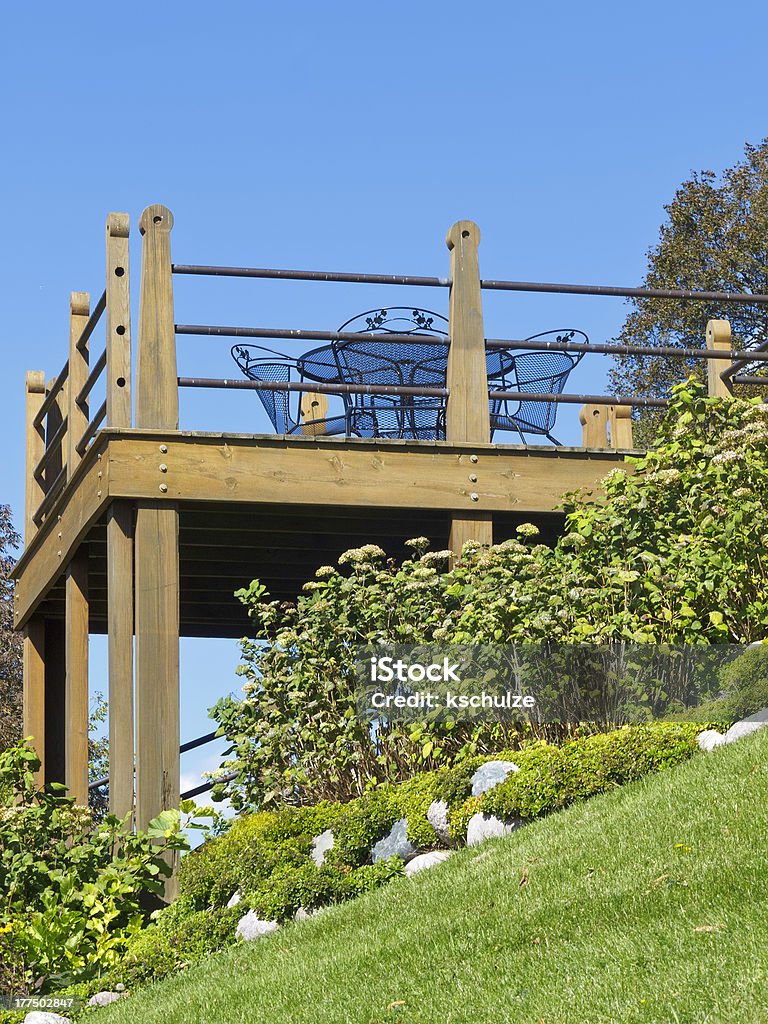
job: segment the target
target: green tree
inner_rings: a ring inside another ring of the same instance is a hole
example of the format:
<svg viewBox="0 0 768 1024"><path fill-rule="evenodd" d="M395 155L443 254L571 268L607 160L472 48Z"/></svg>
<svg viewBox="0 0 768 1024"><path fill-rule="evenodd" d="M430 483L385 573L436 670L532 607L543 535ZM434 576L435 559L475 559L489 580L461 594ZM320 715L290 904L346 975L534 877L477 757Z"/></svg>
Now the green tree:
<svg viewBox="0 0 768 1024"><path fill-rule="evenodd" d="M643 283L644 287L762 293L768 293L768 137L756 146L746 144L744 158L718 175L709 169L697 172L679 186L671 203L665 207L667 218L660 228L659 240L647 253L648 269ZM737 347L752 347L768 341L768 306L652 299L630 300L633 307L616 340L624 344L704 348L707 320L714 318L730 319ZM617 358L611 374L612 389L619 393L666 398L670 387L690 374L702 380L706 375L705 361L633 356ZM644 413L636 433L638 441L649 442L660 415Z"/></svg>
<svg viewBox="0 0 768 1024"><path fill-rule="evenodd" d="M22 663L23 643L21 634L13 630L13 604L14 584L10 574L15 561L13 553L20 539L13 526L10 507L6 505L0 505L0 750L11 746L20 739L22 723Z"/></svg>

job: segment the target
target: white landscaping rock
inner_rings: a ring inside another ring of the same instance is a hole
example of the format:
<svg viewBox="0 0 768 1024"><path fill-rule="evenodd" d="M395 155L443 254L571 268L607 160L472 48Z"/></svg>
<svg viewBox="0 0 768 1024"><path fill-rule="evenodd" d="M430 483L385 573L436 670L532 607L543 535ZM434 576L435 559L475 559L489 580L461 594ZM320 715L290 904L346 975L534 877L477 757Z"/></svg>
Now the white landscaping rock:
<svg viewBox="0 0 768 1024"><path fill-rule="evenodd" d="M242 898L242 894L238 889L230 898L226 905L226 909L231 909L236 906L241 902Z"/></svg>
<svg viewBox="0 0 768 1024"><path fill-rule="evenodd" d="M326 908L320 907L308 910L303 907L299 907L294 916L294 920L298 922L308 920L320 914Z"/></svg>
<svg viewBox="0 0 768 1024"><path fill-rule="evenodd" d="M476 797L504 782L510 773L519 771L519 767L512 762L501 760L491 760L481 765L473 775L471 781L472 785L471 796Z"/></svg>
<svg viewBox="0 0 768 1024"><path fill-rule="evenodd" d="M93 995L88 1001L88 1006L104 1007L125 997L126 993L123 991L103 991Z"/></svg>
<svg viewBox="0 0 768 1024"><path fill-rule="evenodd" d="M725 735L713 729L709 729L701 732L697 737L697 742L700 749L704 751L710 751L716 747L725 744L727 741Z"/></svg>
<svg viewBox="0 0 768 1024"><path fill-rule="evenodd" d="M469 820L467 831L467 846L477 845L486 839L505 835L519 828L523 822L518 818L510 822L504 822L492 815L485 815L479 812Z"/></svg>
<svg viewBox="0 0 768 1024"><path fill-rule="evenodd" d="M761 729L768 725L768 721L764 720L754 720L755 716L750 716L752 717L736 723L729 728L724 738L724 743L731 743L743 738ZM759 714L764 716L765 712L759 712Z"/></svg>
<svg viewBox="0 0 768 1024"><path fill-rule="evenodd" d="M248 941L256 940L275 931L280 927L278 922L260 919L256 913L251 910L239 920L236 930L236 937Z"/></svg>
<svg viewBox="0 0 768 1024"><path fill-rule="evenodd" d="M417 849L407 838L407 818L402 818L394 823L389 834L374 845L372 852L372 857L374 864L378 861L398 856L404 861L408 861L417 853Z"/></svg>
<svg viewBox="0 0 768 1024"><path fill-rule="evenodd" d="M450 843L448 811L449 809L447 802L443 800L436 800L431 803L427 811L426 816L429 823L432 827L440 840L445 843Z"/></svg>
<svg viewBox="0 0 768 1024"><path fill-rule="evenodd" d="M421 871L434 866L447 860L451 855L451 851L433 851L417 856L409 861L405 868L405 873L407 877L411 877Z"/></svg>
<svg viewBox="0 0 768 1024"><path fill-rule="evenodd" d="M318 868L322 867L327 853L334 847L334 837L331 829L327 829L312 840L312 849L310 855L313 861Z"/></svg>
<svg viewBox="0 0 768 1024"><path fill-rule="evenodd" d="M71 1019L52 1012L35 1010L30 1012L25 1016L23 1024L72 1024Z"/></svg>

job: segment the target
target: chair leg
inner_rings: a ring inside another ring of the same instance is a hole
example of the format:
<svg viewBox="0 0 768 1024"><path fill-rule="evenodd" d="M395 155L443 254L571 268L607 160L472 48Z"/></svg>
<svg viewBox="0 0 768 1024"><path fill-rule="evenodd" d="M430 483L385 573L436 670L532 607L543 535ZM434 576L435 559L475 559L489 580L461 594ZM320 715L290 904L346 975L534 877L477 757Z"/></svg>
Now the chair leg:
<svg viewBox="0 0 768 1024"><path fill-rule="evenodd" d="M549 433L545 435L550 442L557 446L562 446L561 442L558 441L554 436Z"/></svg>

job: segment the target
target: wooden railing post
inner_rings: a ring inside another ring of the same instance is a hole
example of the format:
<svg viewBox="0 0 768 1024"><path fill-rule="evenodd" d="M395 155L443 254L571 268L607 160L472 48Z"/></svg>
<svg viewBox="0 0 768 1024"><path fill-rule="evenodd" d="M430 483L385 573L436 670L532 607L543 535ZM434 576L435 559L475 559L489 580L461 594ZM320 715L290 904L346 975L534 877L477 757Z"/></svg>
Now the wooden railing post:
<svg viewBox="0 0 768 1024"><path fill-rule="evenodd" d="M131 395L131 346L129 260L129 215L122 213L110 213L107 219L106 232L106 371L107 427L130 427L132 420Z"/></svg>
<svg viewBox="0 0 768 1024"><path fill-rule="evenodd" d="M134 691L133 668L134 589L133 566L133 508L131 503L116 501L110 507L107 524L107 595L109 690L109 778L110 812L122 819L134 813ZM107 428L130 427L132 422L130 290L129 281L129 215L124 213L109 213L106 227L106 363Z"/></svg>
<svg viewBox="0 0 768 1024"><path fill-rule="evenodd" d="M87 292L72 292L70 296L69 365L67 414L68 418L66 445L67 480L71 478L81 459L76 447L89 425L89 412L87 398L79 403L78 396L88 378L89 368L89 354L88 339L81 345L77 344L89 318L90 308L90 298Z"/></svg>
<svg viewBox="0 0 768 1024"><path fill-rule="evenodd" d="M730 351L732 347L731 325L729 320L713 319L708 321L706 329L706 344L708 349L715 350ZM708 364L708 392L711 397L727 398L731 396L731 391L728 383L722 379L721 374L729 364L727 360L717 359L709 359Z"/></svg>
<svg viewBox="0 0 768 1024"><path fill-rule="evenodd" d="M160 504L173 478L173 465L158 444L158 500L138 505L135 530L135 591L137 747L136 821L141 828L161 811L179 805L179 591L178 508L172 504ZM141 214L140 225L143 241L137 372L136 426L172 430L178 429L178 399L170 241L173 218L164 206L150 206Z"/></svg>
<svg viewBox="0 0 768 1024"><path fill-rule="evenodd" d="M44 488L35 476L35 471L45 451L45 430L43 424L36 427L34 422L45 398L45 374L41 371L29 371L26 377L26 478L24 544L29 544L37 529L33 518L44 496Z"/></svg>
<svg viewBox="0 0 768 1024"><path fill-rule="evenodd" d="M586 448L606 448L608 444L607 433L607 406L595 404L586 404L580 409L579 418L582 428L582 446Z"/></svg>
<svg viewBox="0 0 768 1024"><path fill-rule="evenodd" d="M615 449L631 449L633 445L633 431L631 414L633 409L629 406L610 405L608 409L608 418L610 433L610 448Z"/></svg>
<svg viewBox="0 0 768 1024"><path fill-rule="evenodd" d="M447 386L449 393L446 409L446 437L449 442L490 444L490 415L478 251L480 230L472 221L459 221L450 228L445 241L450 252L451 282L449 308L449 331L450 341L447 369ZM468 507L466 512L453 514L448 546L457 556L465 543L471 540L487 546L492 543L492 517L490 512ZM479 503L478 479L482 470L478 460L472 464L467 459L467 504Z"/></svg>

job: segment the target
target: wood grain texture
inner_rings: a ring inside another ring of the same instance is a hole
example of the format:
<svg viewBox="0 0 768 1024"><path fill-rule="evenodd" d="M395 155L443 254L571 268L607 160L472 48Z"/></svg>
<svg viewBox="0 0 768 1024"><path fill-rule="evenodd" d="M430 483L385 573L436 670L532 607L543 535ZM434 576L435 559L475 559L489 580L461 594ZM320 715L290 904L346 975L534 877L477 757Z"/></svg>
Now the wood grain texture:
<svg viewBox="0 0 768 1024"><path fill-rule="evenodd" d="M45 431L43 426L35 426L34 421L43 403L45 396L45 376L43 371L29 371L26 376L26 475L24 540L26 545L30 543L37 529L34 522L33 517L44 497L43 487L35 478L34 472L45 451Z"/></svg>
<svg viewBox="0 0 768 1024"><path fill-rule="evenodd" d="M133 662L134 598L133 557L133 510L129 503L116 501L109 508L107 527L108 670L109 676L109 782L110 812L122 819L134 813L134 695Z"/></svg>
<svg viewBox="0 0 768 1024"><path fill-rule="evenodd" d="M706 344L708 349L728 351L732 349L731 321L719 319L712 319L707 322L706 333ZM711 397L727 398L732 396L728 382L722 379L721 374L730 364L724 360L708 360L707 372L708 392Z"/></svg>
<svg viewBox="0 0 768 1024"><path fill-rule="evenodd" d="M176 509L141 503L137 508L135 530L136 717L136 776L137 782L136 815L137 826L143 828L162 810L179 806L179 592L178 513Z"/></svg>
<svg viewBox="0 0 768 1024"><path fill-rule="evenodd" d="M490 442L490 420L480 277L478 260L479 228L472 221L459 221L450 228L446 241L450 254L451 283L449 305L449 331L450 341L447 370L447 386L450 392L446 409L446 437L449 442L465 442L486 443Z"/></svg>
<svg viewBox="0 0 768 1024"><path fill-rule="evenodd" d="M35 617L29 622L24 634L23 653L23 736L34 740L32 744L41 762L41 768L37 774L38 784L42 785L45 779L45 624L43 618Z"/></svg>
<svg viewBox="0 0 768 1024"><path fill-rule="evenodd" d="M178 427L178 393L170 238L173 221L172 213L162 205L154 205L145 209L140 218L140 229L143 237L137 368L136 423L137 427L162 427L174 429Z"/></svg>
<svg viewBox="0 0 768 1024"><path fill-rule="evenodd" d="M99 516L108 500L108 460L95 450L91 450L76 471L74 478L54 504L43 525L28 545L14 572L16 583L14 599L14 628L23 628L36 607L61 574L92 524Z"/></svg>
<svg viewBox="0 0 768 1024"><path fill-rule="evenodd" d="M107 364L106 369L107 427L130 427L132 420L131 395L131 327L130 304L129 215L122 213L110 213L107 219L106 232L106 342Z"/></svg>
<svg viewBox="0 0 768 1024"><path fill-rule="evenodd" d="M112 439L108 448L110 491L115 497L245 503L317 504L338 507L415 508L470 512L470 520L483 511L551 511L557 506L564 491L594 485L623 459L610 452L582 456L532 455L522 449L504 454L493 448L459 451L449 448L324 446L269 439L263 441L198 441L193 436L167 435L164 454L157 442L126 437Z"/></svg>
<svg viewBox="0 0 768 1024"><path fill-rule="evenodd" d="M610 434L610 448L615 449L630 449L633 445L632 409L627 406L610 405L608 409L608 418Z"/></svg>
<svg viewBox="0 0 768 1024"><path fill-rule="evenodd" d="M326 434L326 427L322 420L326 419L329 403L328 396L323 393L302 393L300 412L302 424L301 429L303 434L307 434L315 436Z"/></svg>
<svg viewBox="0 0 768 1024"><path fill-rule="evenodd" d="M608 420L608 407L604 405L588 404L581 407L579 414L579 418L582 428L582 443L585 448L608 448L607 428Z"/></svg>
<svg viewBox="0 0 768 1024"><path fill-rule="evenodd" d="M78 805L87 806L88 798L88 642L89 620L88 593L88 564L87 551L80 551L72 560L67 570L65 589L66 650L65 654L66 676L66 704L65 778L70 794Z"/></svg>

